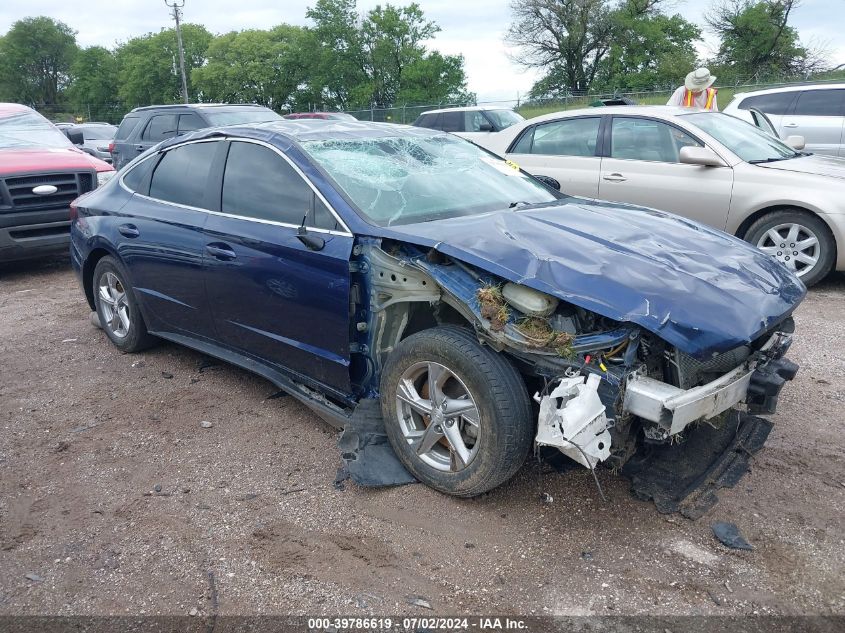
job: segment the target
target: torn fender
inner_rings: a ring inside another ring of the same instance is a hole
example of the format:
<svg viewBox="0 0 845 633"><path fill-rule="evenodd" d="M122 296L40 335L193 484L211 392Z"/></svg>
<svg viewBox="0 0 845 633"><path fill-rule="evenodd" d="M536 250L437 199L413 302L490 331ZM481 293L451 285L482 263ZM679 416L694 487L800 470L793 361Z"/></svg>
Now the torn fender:
<svg viewBox="0 0 845 633"><path fill-rule="evenodd" d="M400 226L374 229L379 236L428 247L515 283L522 284L615 320L636 323L694 358L703 359L753 341L792 312L807 292L802 282L778 262L737 238L669 213L638 207L565 197L559 203Z"/></svg>

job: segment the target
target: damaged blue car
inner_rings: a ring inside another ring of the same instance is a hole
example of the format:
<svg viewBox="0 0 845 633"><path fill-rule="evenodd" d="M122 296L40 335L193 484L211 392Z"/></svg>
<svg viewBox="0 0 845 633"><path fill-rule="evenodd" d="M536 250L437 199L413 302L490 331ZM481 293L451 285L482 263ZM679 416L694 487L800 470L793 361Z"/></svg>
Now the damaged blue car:
<svg viewBox="0 0 845 633"><path fill-rule="evenodd" d="M601 464L618 470L657 454L669 461L697 432L730 427L733 435L716 453L730 453L740 424L765 441L756 414L774 413L780 390L798 368L784 357L793 337L792 314L807 290L782 264L736 238L674 215L638 207L569 197L521 171L519 167L454 136L422 128L359 122L290 121L206 130L166 141L134 160L113 181L78 199L72 207L72 260L88 302L108 338L123 352L138 352L161 337L259 373L336 425L358 433L347 458L355 462L369 442L363 435L383 433L404 468L417 479L445 493L469 497L489 491L514 476L534 447L561 453L592 470ZM692 475L679 484L687 495Z"/></svg>

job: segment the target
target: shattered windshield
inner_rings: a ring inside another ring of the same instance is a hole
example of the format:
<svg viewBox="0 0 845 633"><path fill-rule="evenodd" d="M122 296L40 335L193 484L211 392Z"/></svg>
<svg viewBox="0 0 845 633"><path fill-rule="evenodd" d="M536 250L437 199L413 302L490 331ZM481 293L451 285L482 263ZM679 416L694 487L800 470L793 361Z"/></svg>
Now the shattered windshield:
<svg viewBox="0 0 845 633"><path fill-rule="evenodd" d="M527 204L550 202L559 198L547 188L520 172L514 164L492 156L467 141L446 134L430 135L321 140L304 142L302 147L334 180L367 219L380 226L407 224L470 215Z"/></svg>
<svg viewBox="0 0 845 633"><path fill-rule="evenodd" d="M62 148L73 147L65 135L43 117L33 112L23 111L0 117L0 149L17 148Z"/></svg>

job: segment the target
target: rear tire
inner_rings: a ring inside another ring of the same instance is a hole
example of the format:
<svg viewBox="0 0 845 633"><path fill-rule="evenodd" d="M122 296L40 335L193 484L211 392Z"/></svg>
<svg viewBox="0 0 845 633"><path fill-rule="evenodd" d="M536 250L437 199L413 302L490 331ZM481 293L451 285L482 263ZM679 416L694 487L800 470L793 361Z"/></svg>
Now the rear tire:
<svg viewBox="0 0 845 633"><path fill-rule="evenodd" d="M124 268L118 260L110 256L106 256L98 261L94 271L92 284L95 306L101 327L113 344L123 352L132 353L148 348L156 342L155 338L148 333L137 303L134 292Z"/></svg>
<svg viewBox="0 0 845 633"><path fill-rule="evenodd" d="M447 325L412 334L397 346L387 359L381 378L381 401L387 435L395 451L406 468L420 481L441 492L462 497L471 497L487 492L511 478L524 462L532 444L534 430L528 393L520 375L507 358L480 344L471 330Z"/></svg>
<svg viewBox="0 0 845 633"><path fill-rule="evenodd" d="M836 250L835 242L826 224L818 217L799 209L780 209L766 214L753 223L749 228L744 237L746 241L756 246L782 263L800 278L807 287L814 285L826 276L833 267Z"/></svg>

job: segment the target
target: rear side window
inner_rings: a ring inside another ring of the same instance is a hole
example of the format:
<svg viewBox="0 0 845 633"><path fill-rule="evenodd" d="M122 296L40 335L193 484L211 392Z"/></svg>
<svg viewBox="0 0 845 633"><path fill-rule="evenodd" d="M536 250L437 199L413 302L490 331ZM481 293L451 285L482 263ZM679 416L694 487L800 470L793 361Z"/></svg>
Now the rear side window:
<svg viewBox="0 0 845 633"><path fill-rule="evenodd" d="M739 109L748 110L752 108L759 110L764 113L779 115L786 114L797 95L796 91L788 92L775 93L753 96L743 99L738 106Z"/></svg>
<svg viewBox="0 0 845 633"><path fill-rule="evenodd" d="M231 142L224 173L222 192L222 212L250 218L300 225L311 209L313 191L287 161L270 149L256 144L243 142Z"/></svg>
<svg viewBox="0 0 845 633"><path fill-rule="evenodd" d="M568 156L595 156L600 120L599 116L586 118L569 119L542 124L528 130L519 140L511 153Z"/></svg>
<svg viewBox="0 0 845 633"><path fill-rule="evenodd" d="M431 129L437 129L437 114L425 114L420 116L418 120L415 124L415 126L428 128Z"/></svg>
<svg viewBox="0 0 845 633"><path fill-rule="evenodd" d="M135 166L123 176L123 184L132 191L146 195L149 190L150 181L149 176L152 169L156 162L154 157L143 161Z"/></svg>
<svg viewBox="0 0 845 633"><path fill-rule="evenodd" d="M178 134L180 135L189 132L205 128L207 126L200 117L192 113L187 114L183 114L179 116L178 127Z"/></svg>
<svg viewBox="0 0 845 633"><path fill-rule="evenodd" d="M440 130L448 132L457 132L464 131L463 124L463 112L443 112L441 116L439 127Z"/></svg>
<svg viewBox="0 0 845 633"><path fill-rule="evenodd" d="M204 198L209 190L208 183L210 170L219 142L202 142L178 146L166 152L157 165L151 181L149 196L157 199L200 208L209 208L209 202Z"/></svg>
<svg viewBox="0 0 845 633"><path fill-rule="evenodd" d="M813 116L842 116L845 112L845 90L814 90L802 92L798 98L794 111L794 115Z"/></svg>
<svg viewBox="0 0 845 633"><path fill-rule="evenodd" d="M114 138L116 140L121 139L127 139L134 130L139 121L139 117L135 116L126 116L123 120L118 128Z"/></svg>
<svg viewBox="0 0 845 633"><path fill-rule="evenodd" d="M142 134L142 139L147 141L158 142L176 136L177 132L177 126L176 115L172 114L153 115Z"/></svg>
<svg viewBox="0 0 845 633"><path fill-rule="evenodd" d="M486 124L491 130L493 127L481 111L466 111L464 114L464 131L471 132L480 132L482 125Z"/></svg>

